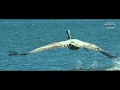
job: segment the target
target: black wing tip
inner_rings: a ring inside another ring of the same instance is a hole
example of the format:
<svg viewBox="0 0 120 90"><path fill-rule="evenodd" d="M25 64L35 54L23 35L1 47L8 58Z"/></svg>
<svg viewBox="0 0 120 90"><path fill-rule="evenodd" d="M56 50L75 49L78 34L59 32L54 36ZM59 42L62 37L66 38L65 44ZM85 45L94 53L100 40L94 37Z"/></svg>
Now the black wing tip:
<svg viewBox="0 0 120 90"><path fill-rule="evenodd" d="M23 56L28 54L29 53L18 54L20 53L14 52L9 52L9 54L7 55L12 56Z"/></svg>
<svg viewBox="0 0 120 90"><path fill-rule="evenodd" d="M113 57L116 58L120 57L120 54L117 54Z"/></svg>
<svg viewBox="0 0 120 90"><path fill-rule="evenodd" d="M28 55L28 53L24 53L22 54L18 54L21 55Z"/></svg>
<svg viewBox="0 0 120 90"><path fill-rule="evenodd" d="M7 55L11 56L15 56L19 54L17 53L11 53Z"/></svg>
<svg viewBox="0 0 120 90"><path fill-rule="evenodd" d="M111 58L116 58L120 57L120 54L117 53L116 55L112 55L108 53L107 53L104 51L99 51L108 57Z"/></svg>
<svg viewBox="0 0 120 90"><path fill-rule="evenodd" d="M112 55L108 57L111 58L116 58L120 57L120 54L117 54L113 56Z"/></svg>

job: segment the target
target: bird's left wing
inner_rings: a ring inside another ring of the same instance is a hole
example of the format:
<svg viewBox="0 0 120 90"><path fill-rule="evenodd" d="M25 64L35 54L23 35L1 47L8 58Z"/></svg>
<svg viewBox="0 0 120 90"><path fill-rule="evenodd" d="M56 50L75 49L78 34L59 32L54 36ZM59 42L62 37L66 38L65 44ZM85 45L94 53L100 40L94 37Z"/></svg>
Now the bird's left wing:
<svg viewBox="0 0 120 90"><path fill-rule="evenodd" d="M62 42L57 42L46 45L35 49L24 53L20 54L16 52L13 52L9 54L9 56L13 56L17 55L17 56L21 55L25 55L34 53L41 52L47 50L58 48L63 48L68 47L69 43L69 41L60 41Z"/></svg>
<svg viewBox="0 0 120 90"><path fill-rule="evenodd" d="M54 42L56 43L52 43L41 47L35 49L28 52L26 52L30 54L31 53L35 53L47 50L58 48L64 48L68 46L68 44L64 44L61 42Z"/></svg>

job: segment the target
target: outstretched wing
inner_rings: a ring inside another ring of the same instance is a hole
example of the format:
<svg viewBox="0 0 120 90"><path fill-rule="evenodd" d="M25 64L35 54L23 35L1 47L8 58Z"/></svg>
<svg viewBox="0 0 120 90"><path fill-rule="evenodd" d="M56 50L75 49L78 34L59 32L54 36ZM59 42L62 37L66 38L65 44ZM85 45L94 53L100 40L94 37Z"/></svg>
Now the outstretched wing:
<svg viewBox="0 0 120 90"><path fill-rule="evenodd" d="M98 51L110 58L118 58L119 56L119 54L113 55L110 54L104 51Z"/></svg>
<svg viewBox="0 0 120 90"><path fill-rule="evenodd" d="M25 55L34 53L41 52L47 50L58 48L64 48L69 46L69 41L63 41L61 42L57 42L46 45L35 49L24 53L20 54L16 52L10 53L9 56L21 55Z"/></svg>
<svg viewBox="0 0 120 90"><path fill-rule="evenodd" d="M108 53L99 47L94 44L90 44L90 45L84 47L86 48L98 51L103 54L110 58L116 58L120 55L112 55Z"/></svg>
<svg viewBox="0 0 120 90"><path fill-rule="evenodd" d="M99 47L97 45L85 42L81 42L77 45L74 45L80 48L82 48L94 50L98 51L103 54L110 58L116 58L120 56L118 55L112 55L108 53Z"/></svg>
<svg viewBox="0 0 120 90"><path fill-rule="evenodd" d="M29 53L35 53L47 50L58 48L64 48L68 46L70 44L64 43L64 44L61 42L54 42L56 43L49 44L35 49L31 51L27 52L27 53L31 54Z"/></svg>

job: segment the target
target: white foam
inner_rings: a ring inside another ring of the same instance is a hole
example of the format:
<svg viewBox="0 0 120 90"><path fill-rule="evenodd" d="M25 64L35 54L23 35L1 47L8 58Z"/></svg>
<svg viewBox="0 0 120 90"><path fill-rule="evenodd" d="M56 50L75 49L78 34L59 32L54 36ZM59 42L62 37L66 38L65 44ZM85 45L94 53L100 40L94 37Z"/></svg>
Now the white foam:
<svg viewBox="0 0 120 90"><path fill-rule="evenodd" d="M117 71L115 70L120 71L120 57L118 58L113 60L113 67L111 68L106 69L106 71Z"/></svg>
<svg viewBox="0 0 120 90"><path fill-rule="evenodd" d="M85 71L83 70L87 71L86 70L88 71L91 70L89 71L93 70L93 71L97 69L98 67L98 62L94 60L94 61L90 66L90 67L85 68L84 66L83 68L82 61L81 60L77 60L76 65L76 70L80 70Z"/></svg>
<svg viewBox="0 0 120 90"><path fill-rule="evenodd" d="M76 65L76 69L79 70L83 68L81 60L77 60Z"/></svg>
<svg viewBox="0 0 120 90"><path fill-rule="evenodd" d="M94 61L90 68L92 69L96 69L98 66L98 62L94 60Z"/></svg>

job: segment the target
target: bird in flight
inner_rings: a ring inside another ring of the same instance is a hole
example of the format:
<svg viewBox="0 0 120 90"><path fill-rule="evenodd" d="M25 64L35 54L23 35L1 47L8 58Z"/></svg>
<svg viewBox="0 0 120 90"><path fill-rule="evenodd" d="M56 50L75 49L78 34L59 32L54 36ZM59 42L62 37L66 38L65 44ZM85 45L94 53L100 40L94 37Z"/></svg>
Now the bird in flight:
<svg viewBox="0 0 120 90"><path fill-rule="evenodd" d="M71 50L77 50L83 48L88 51L90 50L94 50L98 51L103 54L110 58L116 58L120 55L112 55L108 53L101 48L94 44L86 42L76 39L71 39L70 30L67 30L67 33L68 39L64 41L56 42L43 46L40 47L30 51L23 53L19 54L21 53L13 52L9 53L9 56L21 56L35 53L40 52L47 50L58 48L66 48L66 47L70 49Z"/></svg>

